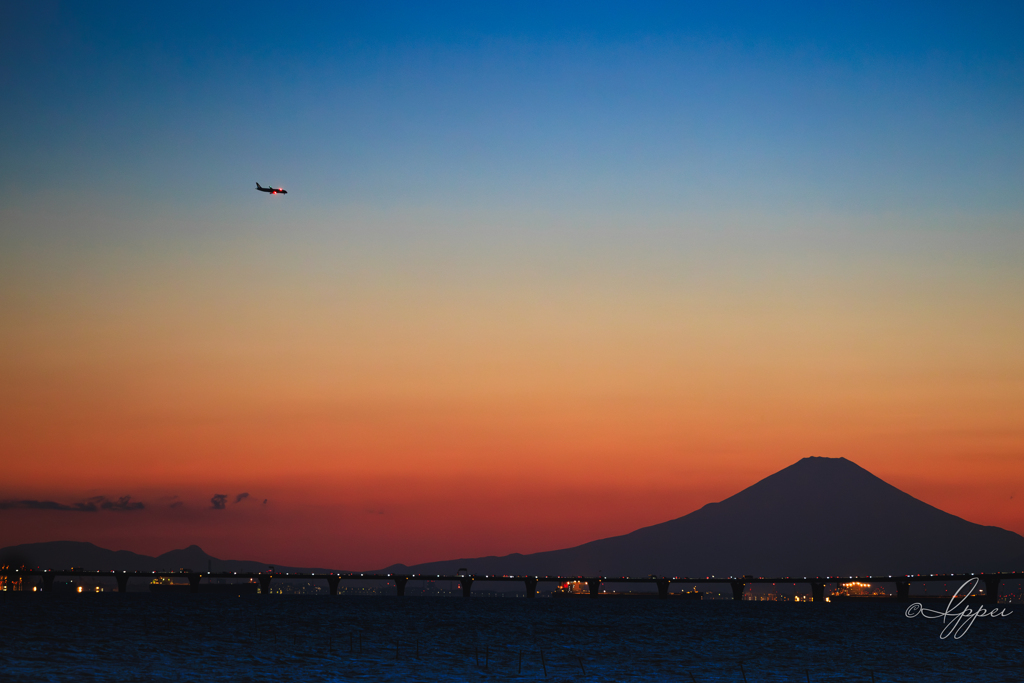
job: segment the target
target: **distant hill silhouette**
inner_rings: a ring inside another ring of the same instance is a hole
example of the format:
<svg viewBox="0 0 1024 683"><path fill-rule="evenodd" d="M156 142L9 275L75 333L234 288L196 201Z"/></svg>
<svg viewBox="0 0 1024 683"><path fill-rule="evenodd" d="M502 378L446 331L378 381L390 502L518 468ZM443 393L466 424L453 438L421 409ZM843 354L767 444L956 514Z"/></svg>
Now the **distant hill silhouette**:
<svg viewBox="0 0 1024 683"><path fill-rule="evenodd" d="M674 576L796 576L930 573L1020 570L1024 556L1024 537L1000 528L974 524L913 498L845 458L807 457L719 503L711 503L688 515L626 534L560 550L524 555L459 559L411 566L393 565L387 571L452 574L461 566L476 574L645 576L650 574Z"/></svg>
<svg viewBox="0 0 1024 683"><path fill-rule="evenodd" d="M195 544L183 549L173 550L156 557L147 556L127 551L116 551L108 550L87 542L57 541L52 542L16 545L0 549L0 564L10 562L39 568L64 569L77 566L87 570L151 571L187 569L195 571L207 571L210 567L217 572L253 572L266 571L268 565L263 562L231 560L222 560L209 555ZM327 569L275 566L278 571L304 571L327 572Z"/></svg>

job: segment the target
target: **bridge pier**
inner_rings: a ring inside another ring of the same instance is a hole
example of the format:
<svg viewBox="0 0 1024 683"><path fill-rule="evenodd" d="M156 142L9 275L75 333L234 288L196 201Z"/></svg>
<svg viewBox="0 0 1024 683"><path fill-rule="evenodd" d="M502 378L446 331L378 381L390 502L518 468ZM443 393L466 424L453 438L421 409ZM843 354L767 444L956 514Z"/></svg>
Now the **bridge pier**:
<svg viewBox="0 0 1024 683"><path fill-rule="evenodd" d="M55 574L51 573L47 573L43 575L43 592L51 592L53 589Z"/></svg>
<svg viewBox="0 0 1024 683"><path fill-rule="evenodd" d="M910 581L902 580L900 581L896 581L897 595L897 601L901 603L909 603L909 597Z"/></svg>
<svg viewBox="0 0 1024 683"><path fill-rule="evenodd" d="M824 602L824 594L825 584L822 582L810 582L813 602Z"/></svg>
<svg viewBox="0 0 1024 683"><path fill-rule="evenodd" d="M733 594L733 600L742 600L746 582L735 580L730 582Z"/></svg>
<svg viewBox="0 0 1024 683"><path fill-rule="evenodd" d="M404 576L395 576L394 579L398 596L405 596L405 588L408 581L410 577Z"/></svg>
<svg viewBox="0 0 1024 683"><path fill-rule="evenodd" d="M459 580L461 585L463 593L463 597L469 598L471 594L471 587L474 579L471 577L463 577Z"/></svg>
<svg viewBox="0 0 1024 683"><path fill-rule="evenodd" d="M263 595L268 595L272 576L268 575L259 575L258 579L260 586L260 593Z"/></svg>
<svg viewBox="0 0 1024 683"><path fill-rule="evenodd" d="M125 574L121 574L115 576L117 583L119 593L125 593L127 590L127 585L129 577Z"/></svg>
<svg viewBox="0 0 1024 683"><path fill-rule="evenodd" d="M199 586L201 575L197 573L189 573L188 578L190 586L190 592L194 594L199 592Z"/></svg>
<svg viewBox="0 0 1024 683"><path fill-rule="evenodd" d="M667 599L669 595L670 580L665 578L661 578L656 582L658 590L659 598L663 599Z"/></svg>
<svg viewBox="0 0 1024 683"><path fill-rule="evenodd" d="M328 576L327 578L328 586L329 584L330 595L335 596L338 594L338 587L340 580L337 576Z"/></svg>
<svg viewBox="0 0 1024 683"><path fill-rule="evenodd" d="M525 579L526 595L529 598L535 598L536 596L537 586L538 582L536 578L529 578L529 577Z"/></svg>
<svg viewBox="0 0 1024 683"><path fill-rule="evenodd" d="M598 579L591 579L586 582L588 586L590 595L593 599L598 597L601 581L598 577Z"/></svg>
<svg viewBox="0 0 1024 683"><path fill-rule="evenodd" d="M999 588L1001 580L1001 576L997 574L995 575L982 575L981 577L985 585L985 595L984 604L997 604L999 596Z"/></svg>

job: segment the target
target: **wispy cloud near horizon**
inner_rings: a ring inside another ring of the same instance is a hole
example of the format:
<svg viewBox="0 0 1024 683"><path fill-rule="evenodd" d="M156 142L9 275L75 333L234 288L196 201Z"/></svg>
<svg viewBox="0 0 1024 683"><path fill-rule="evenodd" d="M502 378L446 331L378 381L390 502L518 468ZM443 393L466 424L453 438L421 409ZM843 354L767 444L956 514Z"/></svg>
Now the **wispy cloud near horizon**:
<svg viewBox="0 0 1024 683"><path fill-rule="evenodd" d="M65 504L52 501L28 500L0 500L0 510L10 510L17 509L74 512L123 511L139 511L145 508L144 502L131 502L131 496L123 496L113 500L108 499L104 496L96 496L85 501L69 504Z"/></svg>

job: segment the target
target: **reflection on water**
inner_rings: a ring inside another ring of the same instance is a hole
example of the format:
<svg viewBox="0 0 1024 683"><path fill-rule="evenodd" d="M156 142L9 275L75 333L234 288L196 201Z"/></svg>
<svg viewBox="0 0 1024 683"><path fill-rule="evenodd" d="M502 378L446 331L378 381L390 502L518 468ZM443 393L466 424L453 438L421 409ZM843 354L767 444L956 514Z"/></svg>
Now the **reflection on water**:
<svg viewBox="0 0 1024 683"><path fill-rule="evenodd" d="M939 640L940 624L904 618L905 604L818 604L720 601L574 600L495 598L426 598L108 594L73 595L0 593L0 679L14 681L349 681L432 681L543 680L558 681L746 681L872 681L978 681L1024 681L1024 632L1021 615L976 624L961 641Z"/></svg>

